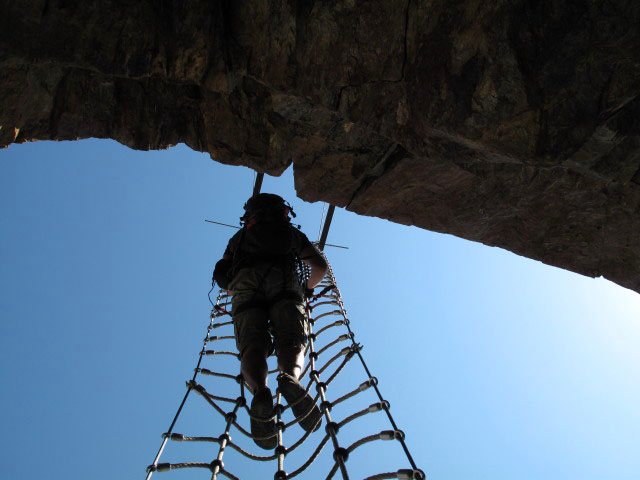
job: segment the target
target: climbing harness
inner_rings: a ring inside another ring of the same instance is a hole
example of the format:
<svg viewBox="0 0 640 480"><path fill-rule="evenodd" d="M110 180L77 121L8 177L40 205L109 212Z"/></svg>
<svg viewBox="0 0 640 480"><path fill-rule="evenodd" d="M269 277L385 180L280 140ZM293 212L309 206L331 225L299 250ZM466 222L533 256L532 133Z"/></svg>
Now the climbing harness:
<svg viewBox="0 0 640 480"><path fill-rule="evenodd" d="M238 351L210 350L208 345L235 339L233 334L212 335L213 330L233 328L229 310L231 299L227 292L221 291L211 312L206 334L193 377L187 384L187 390L168 429L152 464L148 466L146 480L150 479L153 473L186 468L201 468L209 471L213 480L222 477L239 480L240 465L232 464L229 458L237 461L239 455L256 462L275 462L274 480L282 480L303 477L303 473L320 464L322 452L329 443L333 447L332 455L328 456L328 467L322 475L328 480L340 472L342 479L362 478L366 480L401 479L425 480L425 475L416 465L406 445L404 433L398 429L390 410L389 402L384 399L378 387L378 381L371 373L361 353L362 347L355 339L332 269L329 264L327 274L319 286L319 292L306 299L306 313L310 328L307 350L309 360L299 379L309 393L314 386L316 392L315 399L323 414L322 427L314 433L313 428L301 435L295 426L304 416L294 417L290 405L282 405L282 392L276 391L274 408L277 432L277 445L271 455L256 455L243 445L244 437L253 438L248 427L250 415L245 394L247 388L242 376L202 367L204 357L238 357ZM399 444L410 467L376 474L364 473L355 478L348 467L349 458L356 455L359 448L378 440L392 440ZM187 436L173 431L191 391L196 393L220 415L222 432L218 437L200 436ZM158 463L169 441L180 442L209 442L217 445L217 455L211 462ZM330 386L340 387L338 378L353 358L358 358L367 376L365 381L331 401L327 394ZM392 428L365 435L346 446L339 440L353 435L357 419L383 410ZM355 413L343 416L343 411L353 402L371 394L376 402L356 408ZM211 393L202 385L197 383L198 375L213 377L216 393ZM298 274L304 279L308 278L309 271L306 265L298 266ZM343 332L331 340L330 333L341 328ZM239 436L238 442L232 439L231 433ZM270 375L277 374L277 368L269 371ZM289 444L291 436L299 437ZM301 458L292 459L298 454L305 455ZM222 461L227 458L228 468ZM346 346L339 348L344 341Z"/></svg>

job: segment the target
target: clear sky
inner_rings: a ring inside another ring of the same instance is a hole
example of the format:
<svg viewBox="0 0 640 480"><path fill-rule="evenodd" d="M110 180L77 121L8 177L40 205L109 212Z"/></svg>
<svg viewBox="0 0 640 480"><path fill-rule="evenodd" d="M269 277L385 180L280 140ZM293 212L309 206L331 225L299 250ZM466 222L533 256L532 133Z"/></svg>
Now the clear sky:
<svg viewBox="0 0 640 480"><path fill-rule="evenodd" d="M76 142L43 142L13 146L0 152L0 313L3 432L0 451L5 479L142 479L183 395L197 358L211 308L207 300L212 268L234 230L204 222L206 218L236 225L252 186L254 173L246 168L223 166L183 146L160 152L135 152L112 141L92 140ZM503 251L449 236L357 215L338 209L328 242L349 246L350 250L326 249L364 354L418 463L430 479L640 479L640 295L601 279L593 280ZM262 191L279 193L292 202L303 230L313 240L317 239L323 204L308 204L295 197L291 170L279 178L266 177ZM218 436L221 432L214 413L196 396L190 399L179 433ZM170 444L163 461L190 460L211 461L217 448ZM407 467L380 442L361 459L349 460L356 466L378 459L389 471ZM210 478L206 471L158 473L156 478ZM236 457L224 461L228 469L258 479ZM345 380L356 386L365 379L361 370L352 369Z"/></svg>

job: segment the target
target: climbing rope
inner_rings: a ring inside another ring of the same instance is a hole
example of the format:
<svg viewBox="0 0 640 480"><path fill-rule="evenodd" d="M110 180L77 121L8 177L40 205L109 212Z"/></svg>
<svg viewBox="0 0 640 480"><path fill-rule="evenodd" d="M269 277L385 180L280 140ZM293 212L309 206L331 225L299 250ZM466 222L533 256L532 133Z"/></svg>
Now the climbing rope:
<svg viewBox="0 0 640 480"><path fill-rule="evenodd" d="M327 274L320 284L318 293L306 300L306 313L310 329L308 346L305 352L309 360L299 379L309 393L315 388L314 402L319 406L323 416L319 421L325 424L324 429L306 431L292 442L285 443L293 433L294 428L310 411L296 418L291 410L291 405L282 405L282 394L276 390L274 408L276 424L277 446L270 455L259 455L251 451L253 443L243 438L254 439L247 426L250 416L246 394L247 388L242 376L201 367L204 357L218 358L219 369L224 358L238 358L238 352L224 349L215 350L207 348L219 342L227 342L234 339L234 335L212 335L213 331L222 328L232 329L233 322L229 311L230 296L221 290L211 312L206 334L192 379L187 382L187 390L167 431L162 434L162 442L152 464L147 467L147 480L155 473L188 468L208 469L213 480L223 476L232 480L240 480L236 473L226 469L222 460L229 449L252 462L276 462L274 480L284 480L298 477L317 461L328 443L333 449L328 461L328 468L323 474L329 480L339 472L343 480L349 480L348 460L360 448L377 441L392 441L400 445L410 467L366 476L365 480L400 479L425 480L425 475L416 465L406 445L404 433L398 428L392 415L389 402L384 399L378 387L378 381L371 373L361 353L362 347L356 340L330 265ZM191 392L198 394L222 419L222 432L218 437L184 435L173 430ZM203 442L217 445L217 453L214 460L205 462L158 463L169 441L176 442ZM352 389L332 400L327 395L328 389L354 358L358 358L368 378ZM392 428L368 434L349 443L342 443L353 422L360 418L383 410ZM336 410L344 411L345 405L373 388L376 401L338 420ZM215 395L197 382L198 375L214 378ZM308 268L304 264L297 269L302 281L308 277ZM297 455L298 465L284 469L293 464L292 456ZM238 443L232 439L231 432L240 434ZM236 397L228 396L233 391L238 393ZM276 375L277 368L268 372Z"/></svg>

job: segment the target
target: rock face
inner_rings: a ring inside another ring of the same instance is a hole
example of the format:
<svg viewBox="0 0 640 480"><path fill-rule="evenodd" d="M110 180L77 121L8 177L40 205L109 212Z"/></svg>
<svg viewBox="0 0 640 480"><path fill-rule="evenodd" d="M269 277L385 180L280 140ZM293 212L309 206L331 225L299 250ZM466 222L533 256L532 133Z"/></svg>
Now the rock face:
<svg viewBox="0 0 640 480"><path fill-rule="evenodd" d="M476 0L266 1L139 0L135 2L58 0L4 1L0 1L0 144L45 139L112 138L135 149L160 149L182 142L224 163L247 166L277 176L293 162L298 195L306 201L323 200L356 212L474 240L590 276L601 276L640 292L640 3L626 0L516 1L481 2Z"/></svg>

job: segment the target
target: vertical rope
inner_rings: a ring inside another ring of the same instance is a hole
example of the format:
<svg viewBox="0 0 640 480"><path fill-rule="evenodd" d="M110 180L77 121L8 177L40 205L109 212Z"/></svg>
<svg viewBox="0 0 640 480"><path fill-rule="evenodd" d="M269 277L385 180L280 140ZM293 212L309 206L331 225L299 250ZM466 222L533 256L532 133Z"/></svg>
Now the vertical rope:
<svg viewBox="0 0 640 480"><path fill-rule="evenodd" d="M314 323L311 318L310 306L308 302L305 303L305 314L309 327L309 334L308 338L309 344L309 363L310 371L309 376L316 384L316 388L320 396L320 407L327 423L326 430L330 437L334 448L334 458L340 469L343 480L349 480L349 476L345 464L345 457L342 453L346 450L340 447L337 437L338 429L337 424L332 420L330 412L331 403L327 401L326 394L326 384L322 383L320 379L320 373L316 368L316 362L318 355L315 350L313 330ZM304 283L302 287L306 289L306 282L310 275L309 265L303 264L302 278Z"/></svg>
<svg viewBox="0 0 640 480"><path fill-rule="evenodd" d="M195 384L202 360L205 354L207 342L213 326L215 317L215 307L211 312L210 317L210 321L207 327L207 333L204 340L193 376L191 380L188 384L187 390L167 431L163 435L163 440L151 466L148 468L146 480L150 480L154 471L153 467L156 467L167 443L168 439L172 432L185 404L188 397L193 387L191 385ZM216 305L218 305L223 296L222 290L217 297Z"/></svg>
<svg viewBox="0 0 640 480"><path fill-rule="evenodd" d="M344 454L345 449L340 447L337 437L338 430L338 426L332 419L330 413L330 407L331 403L326 400L326 385L320 381L320 376L319 372L316 368L317 353L315 352L313 335L310 335L309 341L310 377L316 384L317 391L320 395L321 404L320 405L326 420L326 430L330 437L334 447L334 459L339 466L342 476L344 480L349 480L349 476L345 464L346 459ZM307 305L306 312L307 319L313 324L310 320L310 313Z"/></svg>
<svg viewBox="0 0 640 480"><path fill-rule="evenodd" d="M316 384L316 388L321 400L320 407L326 420L326 431L330 436L334 449L334 458L336 458L335 452L339 452L340 446L337 437L337 429L332 427L337 424L331 419L330 408L330 402L327 402L326 393L326 385L320 382L320 374L316 367L316 363L318 355L315 349L313 330L314 323L311 319L311 314L308 301L305 306L305 315L309 324L309 363L310 371L309 376ZM337 460L344 480L349 480L349 476L342 457ZM305 263L306 279L308 279L310 272L309 268ZM324 215L324 205L323 207L323 217Z"/></svg>
<svg viewBox="0 0 640 480"><path fill-rule="evenodd" d="M230 440L229 432L232 424L237 420L237 412L240 406L243 405L244 398L242 395L236 402L233 410L226 415L226 424L224 432L220 439L220 446L216 460L213 461L211 465L212 475L212 480L217 480L217 475L224 467L222 460L227 444Z"/></svg>
<svg viewBox="0 0 640 480"><path fill-rule="evenodd" d="M332 268L327 260L328 268L328 274L333 285L336 285L335 289L338 305L345 320L344 323L349 332L352 343L352 345L357 346L355 339L355 335L350 327L350 322L347 317L347 313L343 303L341 293L337 286L336 281ZM377 384L376 380L372 385L376 393L391 424L395 430L399 430L395 421L389 409L389 403L382 396ZM398 438L408 460L415 471L421 472L418 468L409 450L403 437L402 436ZM356 349L356 353L362 365L370 380L375 378L371 373L359 349ZM326 261L326 257L322 251L323 256Z"/></svg>
<svg viewBox="0 0 640 480"><path fill-rule="evenodd" d="M286 475L284 467L284 460L286 452L286 448L284 445L283 433L284 429L284 423L282 420L283 405L282 404L282 394L278 391L276 395L276 404L274 408L276 413L277 443L275 451L277 455L277 471L274 478L277 479L285 479Z"/></svg>

